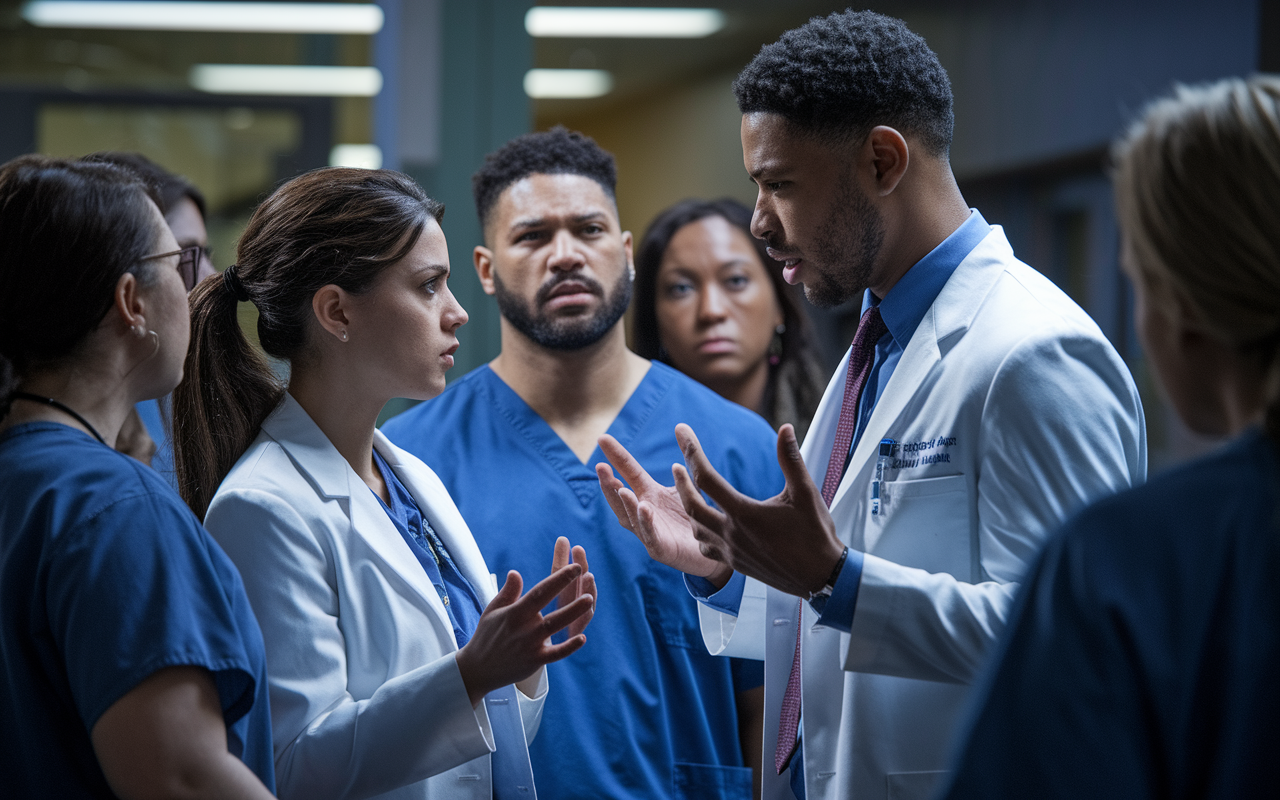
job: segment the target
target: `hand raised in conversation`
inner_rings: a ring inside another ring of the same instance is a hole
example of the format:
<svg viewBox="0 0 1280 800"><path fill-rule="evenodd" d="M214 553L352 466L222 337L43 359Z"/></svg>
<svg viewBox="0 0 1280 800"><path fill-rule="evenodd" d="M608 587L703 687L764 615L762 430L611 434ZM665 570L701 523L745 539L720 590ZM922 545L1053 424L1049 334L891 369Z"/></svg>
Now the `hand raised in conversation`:
<svg viewBox="0 0 1280 800"><path fill-rule="evenodd" d="M676 426L676 435L687 466L673 468L682 506L692 523L693 534L706 558L724 562L737 571L791 595L805 597L822 587L845 549L835 533L834 522L803 461L791 424L780 429L776 455L787 483L780 494L761 502L740 493L712 468L693 430L686 424ZM716 503L717 508L706 502L699 490Z"/></svg>
<svg viewBox="0 0 1280 800"><path fill-rule="evenodd" d="M597 464L596 469L604 497L622 525L636 535L654 560L689 574L707 578L717 586L723 586L733 572L727 565L705 555L693 533L692 523L675 488L663 486L655 481L625 448L616 439L606 434L597 441L601 450L623 479L617 477L606 463Z"/></svg>
<svg viewBox="0 0 1280 800"><path fill-rule="evenodd" d="M582 633L594 615L597 593L594 575L589 570L585 549L581 546L573 546L571 550L569 540L565 537L559 537L554 545L552 570L553 574L570 563L570 559L582 568L582 574L557 595L557 608L565 608L583 596L589 596L592 601L590 608L580 616L574 619L566 628L567 637L572 638Z"/></svg>
<svg viewBox="0 0 1280 800"><path fill-rule="evenodd" d="M562 593L575 591L573 586L584 574L585 552L581 563L568 563L541 581L522 596L523 581L519 573L513 570L508 572L505 583L484 610L469 641L456 655L458 668L472 704L476 706L488 692L526 679L542 666L569 656L585 645L586 637L580 630L587 624L581 618L592 613L595 596L580 592L577 598L544 616L540 611ZM551 644L550 636L576 623L576 632L561 644Z"/></svg>

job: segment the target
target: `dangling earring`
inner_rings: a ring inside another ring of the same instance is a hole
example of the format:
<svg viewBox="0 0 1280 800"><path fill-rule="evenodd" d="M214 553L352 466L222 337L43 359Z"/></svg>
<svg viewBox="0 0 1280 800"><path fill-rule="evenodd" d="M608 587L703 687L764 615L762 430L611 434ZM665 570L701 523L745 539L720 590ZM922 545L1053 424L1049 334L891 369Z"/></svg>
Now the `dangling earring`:
<svg viewBox="0 0 1280 800"><path fill-rule="evenodd" d="M149 359L154 357L159 352L160 346L160 339L158 333L153 330L149 330L146 334L154 338L155 344L152 354L147 358Z"/></svg>
<svg viewBox="0 0 1280 800"><path fill-rule="evenodd" d="M779 323L775 328L775 334L769 345L768 352L769 365L776 366L780 363L783 350L783 343L782 336L786 330L785 323Z"/></svg>
<svg viewBox="0 0 1280 800"><path fill-rule="evenodd" d="M348 334L346 329L342 329L340 333L340 337L341 341L346 342L348 341Z"/></svg>

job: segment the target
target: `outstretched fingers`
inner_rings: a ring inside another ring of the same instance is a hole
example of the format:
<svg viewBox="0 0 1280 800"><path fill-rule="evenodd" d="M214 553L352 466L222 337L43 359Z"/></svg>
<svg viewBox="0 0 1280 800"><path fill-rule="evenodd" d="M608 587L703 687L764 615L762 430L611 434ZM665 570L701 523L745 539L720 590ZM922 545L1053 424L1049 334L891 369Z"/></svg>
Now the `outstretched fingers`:
<svg viewBox="0 0 1280 800"><path fill-rule="evenodd" d="M801 450L792 425L788 423L780 427L777 443L777 458L785 480L787 489L793 497L803 495L820 496L820 491L814 483L801 455Z"/></svg>
<svg viewBox="0 0 1280 800"><path fill-rule="evenodd" d="M695 524L695 535L698 525L709 527L718 530L724 523L725 517L724 513L712 507L705 501L687 470L677 463L672 469L676 489L680 497L686 513Z"/></svg>
<svg viewBox="0 0 1280 800"><path fill-rule="evenodd" d="M580 564L570 563L554 572L533 587L518 600L511 604L519 607L522 612L536 612L543 608L547 605L583 573L583 569Z"/></svg>
<svg viewBox="0 0 1280 800"><path fill-rule="evenodd" d="M695 433L689 425L683 423L676 425L675 434L694 485L705 493L722 508L728 510L739 502L742 496L718 473L707 458Z"/></svg>
<svg viewBox="0 0 1280 800"><path fill-rule="evenodd" d="M618 472L623 480L630 485L637 495L642 495L650 489L658 485L639 462L630 454L628 450L609 434L604 434L598 440L598 445L608 460Z"/></svg>
<svg viewBox="0 0 1280 800"><path fill-rule="evenodd" d="M503 585L489 603L489 608L499 608L511 605L519 599L523 588L523 582L521 574L514 570L509 570Z"/></svg>
<svg viewBox="0 0 1280 800"><path fill-rule="evenodd" d="M571 550L570 543L567 537L561 536L556 539L553 550L553 555L552 574L568 564L570 560Z"/></svg>
<svg viewBox="0 0 1280 800"><path fill-rule="evenodd" d="M596 465L597 475L606 501L622 526L639 535L638 524L638 501L632 491L614 475L613 471L608 464L600 463Z"/></svg>
<svg viewBox="0 0 1280 800"><path fill-rule="evenodd" d="M594 597L583 594L572 602L543 616L542 625L544 634L549 637L572 623L584 614L591 612L594 604Z"/></svg>
<svg viewBox="0 0 1280 800"><path fill-rule="evenodd" d="M568 657L581 648L586 642L586 634L578 634L557 645L544 645L539 656L540 663L545 664L552 663Z"/></svg>

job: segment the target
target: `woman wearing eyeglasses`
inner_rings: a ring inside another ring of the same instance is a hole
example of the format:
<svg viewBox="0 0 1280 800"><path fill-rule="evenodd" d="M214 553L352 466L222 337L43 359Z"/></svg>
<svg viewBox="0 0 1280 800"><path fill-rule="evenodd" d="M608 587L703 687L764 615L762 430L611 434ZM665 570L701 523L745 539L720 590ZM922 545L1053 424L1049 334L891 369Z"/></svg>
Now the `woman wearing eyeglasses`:
<svg viewBox="0 0 1280 800"><path fill-rule="evenodd" d="M262 638L236 570L172 489L153 472L112 448L136 402L166 394L180 381L189 334L185 286L179 274L180 249L144 184L116 166L25 156L0 167L0 573L0 770L6 791L17 797L270 797L275 782Z"/></svg>
<svg viewBox="0 0 1280 800"><path fill-rule="evenodd" d="M125 168L151 186L165 220L183 253L178 270L189 293L203 279L215 274L205 221L206 201L202 193L187 179L169 172L139 153L107 151L88 155L82 160L114 164ZM173 447L170 432L170 398L164 397L137 403L136 413L127 418L117 442L117 449L151 466L173 486L177 487L173 463Z"/></svg>

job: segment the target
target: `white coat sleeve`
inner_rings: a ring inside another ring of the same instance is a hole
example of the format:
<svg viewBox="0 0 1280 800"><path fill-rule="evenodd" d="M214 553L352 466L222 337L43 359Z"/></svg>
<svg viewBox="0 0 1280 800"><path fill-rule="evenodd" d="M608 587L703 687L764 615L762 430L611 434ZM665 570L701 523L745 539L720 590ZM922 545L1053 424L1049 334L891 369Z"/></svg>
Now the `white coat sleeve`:
<svg viewBox="0 0 1280 800"><path fill-rule="evenodd" d="M336 590L334 555L293 506L271 493L240 488L218 495L204 523L239 569L266 644L278 792L281 798L329 798L368 797L428 778L493 751L494 745L483 703L471 706L453 652L386 682L367 699L356 701L348 691L346 645L339 618L343 603Z"/></svg>
<svg viewBox="0 0 1280 800"><path fill-rule="evenodd" d="M844 670L966 684L974 679L988 651L1005 626L1019 582L1044 541L1066 518L1092 501L1143 482L1146 468L1145 428L1140 400L1124 363L1100 337L1083 332L1028 338L1014 347L999 366L982 401L976 481L978 519L973 582L895 564L870 554L866 555L851 631L845 638ZM969 520L954 520L955 527L945 535L972 537Z"/></svg>
<svg viewBox="0 0 1280 800"><path fill-rule="evenodd" d="M738 614L732 615L701 602L698 603L699 621L704 643L711 654L757 660L765 660L766 585L752 578L746 578Z"/></svg>

